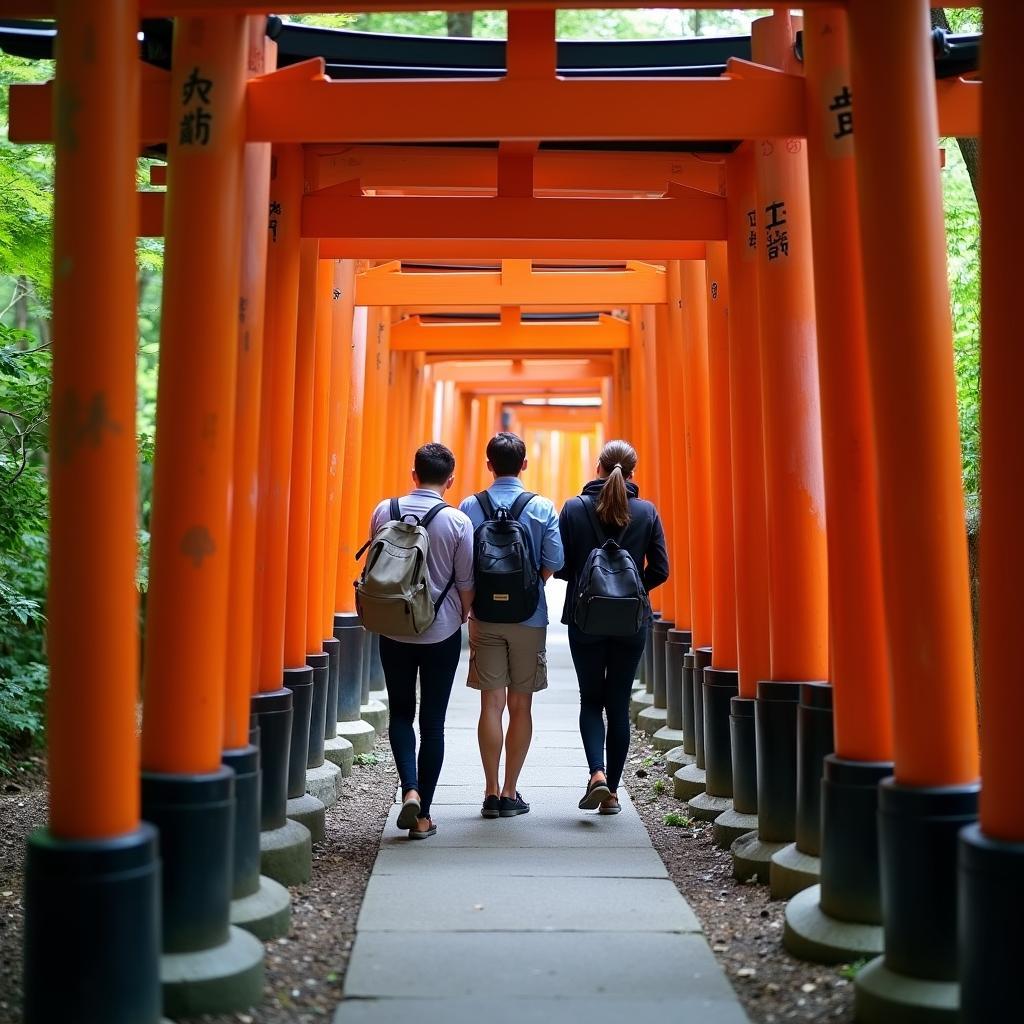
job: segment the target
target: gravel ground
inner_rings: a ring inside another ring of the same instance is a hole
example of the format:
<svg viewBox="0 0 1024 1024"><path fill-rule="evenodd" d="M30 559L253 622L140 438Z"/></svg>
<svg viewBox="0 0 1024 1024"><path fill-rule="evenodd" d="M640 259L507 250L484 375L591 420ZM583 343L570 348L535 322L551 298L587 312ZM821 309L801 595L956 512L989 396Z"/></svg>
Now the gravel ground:
<svg viewBox="0 0 1024 1024"><path fill-rule="evenodd" d="M265 999L260 1006L242 1014L193 1018L189 1024L311 1024L330 1020L339 1001L364 891L378 850L382 828L394 797L396 776L387 740L378 739L371 763L356 765L338 804L326 812L326 840L314 847L313 876L307 885L292 888L292 926L288 936L267 944ZM0 780L0 1017L0 1024L16 1024L20 1019L22 915L22 869L26 835L46 821L46 793L41 771Z"/></svg>
<svg viewBox="0 0 1024 1024"><path fill-rule="evenodd" d="M702 923L707 939L754 1024L776 1024L790 1021L835 1024L850 1024L853 1020L853 990L849 966L831 967L805 963L790 956L781 945L785 902L770 900L767 886L737 882L732 876L731 855L713 844L711 824L694 820L683 826L665 825L666 814L685 812L685 804L673 798L672 778L666 774L661 753L653 749L646 734L635 729L624 780L651 838L675 884Z"/></svg>

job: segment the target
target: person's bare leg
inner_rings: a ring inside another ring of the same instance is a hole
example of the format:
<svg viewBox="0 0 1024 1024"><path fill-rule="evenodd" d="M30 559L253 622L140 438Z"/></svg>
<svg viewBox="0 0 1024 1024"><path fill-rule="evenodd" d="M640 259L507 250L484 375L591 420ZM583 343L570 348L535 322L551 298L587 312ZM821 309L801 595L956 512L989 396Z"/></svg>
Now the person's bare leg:
<svg viewBox="0 0 1024 1024"><path fill-rule="evenodd" d="M503 744L503 715L506 704L505 692L503 688L481 691L481 711L478 726L478 740L485 777L485 787L484 796L499 795L499 766Z"/></svg>
<svg viewBox="0 0 1024 1024"><path fill-rule="evenodd" d="M532 704L533 694L509 690L507 701L509 712L509 724L505 744L506 755L504 784L500 796L515 797L519 779L532 739Z"/></svg>

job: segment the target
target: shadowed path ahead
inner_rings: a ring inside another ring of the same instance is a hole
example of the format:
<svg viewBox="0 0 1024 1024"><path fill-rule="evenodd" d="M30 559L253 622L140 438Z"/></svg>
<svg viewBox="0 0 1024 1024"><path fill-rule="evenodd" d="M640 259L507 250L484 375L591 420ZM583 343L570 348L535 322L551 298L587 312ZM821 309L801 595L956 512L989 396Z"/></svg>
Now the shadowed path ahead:
<svg viewBox="0 0 1024 1024"><path fill-rule="evenodd" d="M549 630L550 688L535 698L535 739L519 786L532 811L514 819L485 820L478 815L483 783L476 742L477 693L465 687L465 658L457 677L449 713L445 765L434 804L438 835L424 842L411 842L395 828L396 806L389 818L358 922L357 935L336 1024L419 1021L425 1024L619 1023L644 1019L699 1020L703 1024L743 1024L748 1020L702 934L698 921L669 878L626 791L619 790L624 812L614 817L581 812L576 807L588 775L577 728L578 694L564 627Z"/></svg>

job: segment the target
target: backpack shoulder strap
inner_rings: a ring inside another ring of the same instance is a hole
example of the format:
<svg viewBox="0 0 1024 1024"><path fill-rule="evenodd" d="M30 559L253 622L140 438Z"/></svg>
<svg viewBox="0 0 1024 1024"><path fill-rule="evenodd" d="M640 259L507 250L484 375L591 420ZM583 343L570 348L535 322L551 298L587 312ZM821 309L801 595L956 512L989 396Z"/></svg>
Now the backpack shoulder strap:
<svg viewBox="0 0 1024 1024"><path fill-rule="evenodd" d="M480 506L486 520L490 520L494 519L496 510L493 501L486 490L478 492L474 495Z"/></svg>
<svg viewBox="0 0 1024 1024"><path fill-rule="evenodd" d="M420 526L426 530L442 508L449 508L448 503L443 500L439 500L435 505L430 508L420 520Z"/></svg>
<svg viewBox="0 0 1024 1024"><path fill-rule="evenodd" d="M607 539L607 532L599 521L594 504L587 496L581 494L580 500L595 532L597 536L599 544L603 543Z"/></svg>
<svg viewBox="0 0 1024 1024"><path fill-rule="evenodd" d="M514 520L518 520L524 510L529 503L536 495L535 493L523 491L515 500L510 508L510 517Z"/></svg>
<svg viewBox="0 0 1024 1024"><path fill-rule="evenodd" d="M402 516L401 512L399 499L396 497L390 499L390 513L391 521L400 521Z"/></svg>

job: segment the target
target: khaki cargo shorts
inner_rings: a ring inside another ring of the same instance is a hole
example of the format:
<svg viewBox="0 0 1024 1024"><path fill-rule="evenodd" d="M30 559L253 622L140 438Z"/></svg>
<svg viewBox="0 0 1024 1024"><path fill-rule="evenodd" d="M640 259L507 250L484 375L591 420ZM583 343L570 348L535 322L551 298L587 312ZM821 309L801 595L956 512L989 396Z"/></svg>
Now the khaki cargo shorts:
<svg viewBox="0 0 1024 1024"><path fill-rule="evenodd" d="M469 618L470 654L468 686L482 690L505 688L524 693L533 693L547 688L546 627L526 626L520 623L485 623Z"/></svg>

